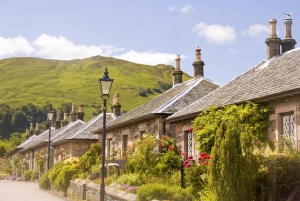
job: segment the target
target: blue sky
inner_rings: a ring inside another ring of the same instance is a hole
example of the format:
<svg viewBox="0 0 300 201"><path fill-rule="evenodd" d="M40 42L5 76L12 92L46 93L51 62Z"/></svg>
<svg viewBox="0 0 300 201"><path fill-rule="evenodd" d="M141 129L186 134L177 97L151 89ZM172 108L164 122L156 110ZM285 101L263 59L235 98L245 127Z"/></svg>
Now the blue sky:
<svg viewBox="0 0 300 201"><path fill-rule="evenodd" d="M192 63L195 59L195 48L199 45L202 51L202 59L205 63L204 76L222 85L228 82L266 58L266 47L265 40L269 35L269 19L277 19L277 37L284 38L284 12L293 13L292 17L293 21L292 35L295 40L300 42L300 14L296 12L300 7L300 0L273 1L275 0L215 0L211 1L203 0L115 0L111 1L95 0L25 0L0 0L0 59L21 56L60 59L67 59L84 58L99 55L119 58L138 63L153 65L160 63L175 65L175 54L181 55L181 70L193 76L193 68Z"/></svg>

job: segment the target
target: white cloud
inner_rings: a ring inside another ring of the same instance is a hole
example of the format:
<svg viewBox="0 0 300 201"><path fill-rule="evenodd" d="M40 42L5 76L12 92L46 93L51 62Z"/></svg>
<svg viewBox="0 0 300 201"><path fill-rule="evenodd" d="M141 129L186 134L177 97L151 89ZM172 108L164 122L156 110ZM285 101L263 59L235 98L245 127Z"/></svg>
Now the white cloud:
<svg viewBox="0 0 300 201"><path fill-rule="evenodd" d="M47 58L58 59L73 59L75 58L80 59L96 55L110 56L113 52L124 50L122 49L118 49L111 46L94 46L76 45L62 36L56 37L51 36L44 34L43 34L37 38L32 44L36 47L37 51L36 54Z"/></svg>
<svg viewBox="0 0 300 201"><path fill-rule="evenodd" d="M37 56L45 58L58 59L63 59L67 60L72 59L79 59L93 56L98 55L108 56L116 52L124 50L121 48L116 48L112 46L106 46L102 45L98 46L94 46L76 45L62 36L56 37L50 36L46 34L41 34L37 39L32 42L28 42L27 38L20 36L13 38L6 38L0 37L0 57L30 56Z"/></svg>
<svg viewBox="0 0 300 201"><path fill-rule="evenodd" d="M188 13L194 10L194 7L193 6L188 4L188 5L183 6L180 11L180 12L184 13Z"/></svg>
<svg viewBox="0 0 300 201"><path fill-rule="evenodd" d="M159 53L150 51L144 52L137 52L133 50L130 51L125 53L117 56L113 56L116 58L122 59L136 63L152 65L163 64L174 64L175 60L175 59L177 55L173 54L163 53ZM186 56L181 56L182 59L186 58L184 57Z"/></svg>
<svg viewBox="0 0 300 201"><path fill-rule="evenodd" d="M263 38L267 38L269 31L269 27L266 26L261 24L256 24L251 26L247 29L249 30L244 30L242 33L243 35L252 37L253 38L259 39Z"/></svg>
<svg viewBox="0 0 300 201"><path fill-rule="evenodd" d="M151 51L143 52L137 52L133 50L120 54L120 51L124 52L124 48L117 48L110 45L106 46L104 45L96 46L76 45L71 41L62 36L57 37L46 35L48 34L41 34L38 38L31 42L30 42L24 37L20 36L13 38L4 38L0 36L0 58L4 58L20 56L30 56L34 57L37 56L42 58L57 59L67 60L76 59L80 59L89 57L97 55L109 56L137 63L152 65L163 64L174 64L176 56L175 54L159 53ZM182 59L186 58L183 54L181 57Z"/></svg>
<svg viewBox="0 0 300 201"><path fill-rule="evenodd" d="M166 9L170 12L171 12L175 10L175 7L174 8L173 6Z"/></svg>
<svg viewBox="0 0 300 201"><path fill-rule="evenodd" d="M6 38L0 37L0 56L8 56L18 54L28 55L35 51L34 50L34 49L30 44L24 37L20 36L13 38Z"/></svg>
<svg viewBox="0 0 300 201"><path fill-rule="evenodd" d="M236 37L236 35L234 27L220 25L218 24L208 25L202 22L201 23L197 23L191 30L197 33L199 37L203 37L206 38L208 42L215 43L219 44L232 43L235 41Z"/></svg>

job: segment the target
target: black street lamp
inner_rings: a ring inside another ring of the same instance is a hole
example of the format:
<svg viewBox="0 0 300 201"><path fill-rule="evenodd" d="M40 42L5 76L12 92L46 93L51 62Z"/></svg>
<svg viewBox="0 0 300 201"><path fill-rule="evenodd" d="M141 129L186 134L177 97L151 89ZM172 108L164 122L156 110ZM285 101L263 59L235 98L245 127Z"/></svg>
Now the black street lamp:
<svg viewBox="0 0 300 201"><path fill-rule="evenodd" d="M47 166L47 170L51 169L50 168L50 146L51 130L51 124L54 114L54 110L52 110L52 106L50 106L50 109L47 113L47 115L49 123L49 132L48 147L48 157Z"/></svg>
<svg viewBox="0 0 300 201"><path fill-rule="evenodd" d="M105 153L106 129L106 102L109 97L109 93L113 82L113 79L109 78L107 68L105 68L104 76L103 77L99 79L99 83L101 92L101 96L104 102L103 111L103 127L102 146L102 163L101 174L100 195L100 201L104 201L105 188L104 177L105 159Z"/></svg>

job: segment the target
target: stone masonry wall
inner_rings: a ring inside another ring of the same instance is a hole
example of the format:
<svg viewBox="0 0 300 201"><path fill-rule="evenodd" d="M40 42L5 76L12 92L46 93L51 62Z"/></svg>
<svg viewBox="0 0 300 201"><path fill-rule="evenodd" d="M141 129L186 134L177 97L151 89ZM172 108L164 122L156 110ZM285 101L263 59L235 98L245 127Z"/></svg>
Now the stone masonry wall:
<svg viewBox="0 0 300 201"><path fill-rule="evenodd" d="M70 182L70 185L67 192L69 198L75 201L80 201L84 200L89 201L99 201L100 199L100 191L99 193L100 187L101 186L90 181L75 179L76 180ZM113 188L109 187L105 187L105 193L106 191L105 197L105 201L135 201L136 199L136 195L129 193L124 192L126 191L117 190ZM86 186L85 199L84 197L84 193L83 189L84 184Z"/></svg>

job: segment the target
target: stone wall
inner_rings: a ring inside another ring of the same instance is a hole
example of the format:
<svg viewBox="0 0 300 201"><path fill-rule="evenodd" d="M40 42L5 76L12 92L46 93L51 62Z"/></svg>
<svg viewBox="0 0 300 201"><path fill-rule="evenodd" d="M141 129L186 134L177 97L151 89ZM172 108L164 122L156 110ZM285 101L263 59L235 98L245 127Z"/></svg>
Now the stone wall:
<svg viewBox="0 0 300 201"><path fill-rule="evenodd" d="M70 182L70 185L67 192L69 198L75 201L80 201L84 200L89 201L99 201L100 199L100 192L99 194L100 185L86 180L75 179L75 180ZM105 193L106 191L105 197L105 201L135 201L136 199L136 195L129 193L124 192L126 191L117 190L113 188L109 187L105 187ZM84 191L84 185L86 189L85 193Z"/></svg>

